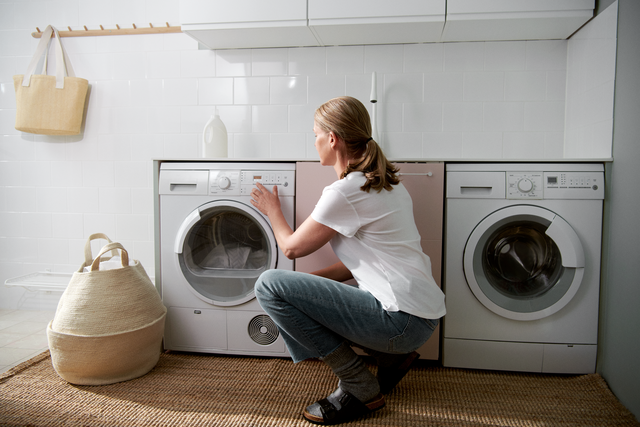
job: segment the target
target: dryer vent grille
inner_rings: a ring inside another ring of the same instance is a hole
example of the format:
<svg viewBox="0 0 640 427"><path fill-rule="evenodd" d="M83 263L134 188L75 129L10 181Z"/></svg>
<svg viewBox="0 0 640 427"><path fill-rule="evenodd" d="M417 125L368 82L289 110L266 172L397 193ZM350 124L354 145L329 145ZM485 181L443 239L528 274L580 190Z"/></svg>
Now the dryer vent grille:
<svg viewBox="0 0 640 427"><path fill-rule="evenodd" d="M249 321L248 329L248 333L251 339L258 344L263 345L269 345L276 341L279 335L279 333L276 325L268 315L257 315Z"/></svg>

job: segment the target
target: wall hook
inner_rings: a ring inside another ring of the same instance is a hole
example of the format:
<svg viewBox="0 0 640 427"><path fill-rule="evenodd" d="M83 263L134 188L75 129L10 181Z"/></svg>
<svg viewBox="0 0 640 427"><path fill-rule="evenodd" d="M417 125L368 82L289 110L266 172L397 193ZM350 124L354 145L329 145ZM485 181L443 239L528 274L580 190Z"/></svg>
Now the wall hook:
<svg viewBox="0 0 640 427"><path fill-rule="evenodd" d="M99 29L94 30L88 29L86 25L84 27L83 25L84 31L72 30L70 26L67 26L68 31L59 31L60 37L81 37L96 36L119 35L157 34L176 33L181 33L181 26L171 26L167 21L165 26L153 26L150 22L149 27L139 27L134 23L131 28L121 28L119 24L115 24L116 29L105 29L103 25L99 25ZM36 32L31 33L33 38L40 38L42 35L42 31L36 26Z"/></svg>

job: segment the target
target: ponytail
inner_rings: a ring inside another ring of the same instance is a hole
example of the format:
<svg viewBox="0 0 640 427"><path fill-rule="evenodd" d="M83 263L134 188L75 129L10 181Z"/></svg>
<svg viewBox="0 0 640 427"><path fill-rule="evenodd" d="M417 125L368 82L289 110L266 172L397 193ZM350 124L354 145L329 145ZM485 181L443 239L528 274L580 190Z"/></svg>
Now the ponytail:
<svg viewBox="0 0 640 427"><path fill-rule="evenodd" d="M357 99L347 96L331 99L317 109L314 118L316 123L327 132L333 132L344 141L349 158L358 159L357 163L347 165L340 177L342 179L352 172L362 172L367 179L361 189L368 193L372 188L376 191L391 190L393 185L397 185L400 181L397 175L399 169L389 162L378 144L371 136L371 126L370 117L364 105Z"/></svg>
<svg viewBox="0 0 640 427"><path fill-rule="evenodd" d="M340 177L343 178L351 172L363 172L367 179L365 183L361 188L364 192L369 192L371 188L378 192L384 189L389 191L393 189L391 185L397 185L400 181L397 174L400 170L388 161L382 150L376 142L370 138L366 145L361 162L351 165L350 163Z"/></svg>

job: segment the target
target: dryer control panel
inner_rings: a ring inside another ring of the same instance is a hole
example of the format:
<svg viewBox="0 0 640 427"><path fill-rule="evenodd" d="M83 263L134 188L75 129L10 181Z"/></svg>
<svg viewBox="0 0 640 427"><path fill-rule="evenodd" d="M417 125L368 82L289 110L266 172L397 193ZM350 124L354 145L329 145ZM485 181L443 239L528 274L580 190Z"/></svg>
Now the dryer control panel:
<svg viewBox="0 0 640 427"><path fill-rule="evenodd" d="M274 186L278 186L278 192L279 196L293 196L295 184L295 171L254 170L209 170L209 194L214 195L250 195L252 189L255 188L256 183L259 182L271 191Z"/></svg>
<svg viewBox="0 0 640 427"><path fill-rule="evenodd" d="M250 195L251 191L255 187L258 182L264 186L271 192L274 186L277 186L279 196L294 196L295 178L295 171L268 171L252 170L250 171L241 171L241 195Z"/></svg>

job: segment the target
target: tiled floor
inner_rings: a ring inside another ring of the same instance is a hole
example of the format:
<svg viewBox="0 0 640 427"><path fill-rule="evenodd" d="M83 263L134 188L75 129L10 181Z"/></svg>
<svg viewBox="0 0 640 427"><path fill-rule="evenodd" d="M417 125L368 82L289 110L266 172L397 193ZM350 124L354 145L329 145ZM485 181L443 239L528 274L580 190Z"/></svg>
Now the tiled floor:
<svg viewBox="0 0 640 427"><path fill-rule="evenodd" d="M38 311L10 310L0 309L0 373L6 371L12 367L35 356L48 349L46 333L46 328L49 322L54 317L55 311Z"/></svg>

